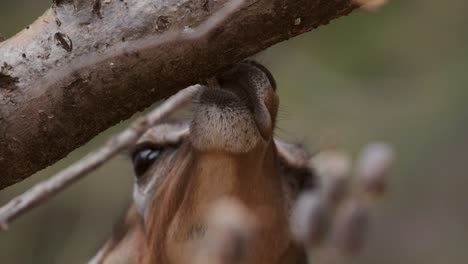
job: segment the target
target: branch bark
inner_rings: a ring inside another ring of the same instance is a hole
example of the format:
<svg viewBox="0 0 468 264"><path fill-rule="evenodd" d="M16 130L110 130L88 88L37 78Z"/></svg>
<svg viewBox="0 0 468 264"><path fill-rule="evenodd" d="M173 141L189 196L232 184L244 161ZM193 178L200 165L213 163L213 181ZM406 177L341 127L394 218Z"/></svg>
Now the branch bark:
<svg viewBox="0 0 468 264"><path fill-rule="evenodd" d="M0 189L20 181L62 158L100 132L150 105L156 101L165 98L190 84L202 82L227 65L235 63L281 41L311 30L336 18L347 14L355 8L351 0L322 1L318 0L246 0L239 9L222 21L205 37L189 35L193 28L201 27L229 1L193 0L152 1L146 0L106 1L98 0L55 0L53 6L31 25L13 37L0 43Z"/></svg>

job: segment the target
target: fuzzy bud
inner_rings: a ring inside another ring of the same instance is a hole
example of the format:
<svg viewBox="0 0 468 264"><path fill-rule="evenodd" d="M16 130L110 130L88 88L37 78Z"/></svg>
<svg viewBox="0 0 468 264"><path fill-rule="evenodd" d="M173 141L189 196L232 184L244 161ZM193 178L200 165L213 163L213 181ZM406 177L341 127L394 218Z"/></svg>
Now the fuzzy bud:
<svg viewBox="0 0 468 264"><path fill-rule="evenodd" d="M390 171L394 160L394 156L392 148L388 145L383 143L373 143L365 147L362 151L359 158L357 166L357 176L360 184L363 188L363 192L369 197L374 200L382 197L385 192Z"/></svg>
<svg viewBox="0 0 468 264"><path fill-rule="evenodd" d="M291 231L295 240L303 244L310 249L319 246L323 241L327 233L330 220L330 211L325 200L318 193L314 193L308 190L300 195L293 209L291 220Z"/></svg>
<svg viewBox="0 0 468 264"><path fill-rule="evenodd" d="M331 238L332 247L334 247L340 255L347 257L351 257L361 252L365 241L370 222L369 209L361 203L355 200L348 200L340 209L337 214L333 228Z"/></svg>
<svg viewBox="0 0 468 264"><path fill-rule="evenodd" d="M322 192L333 208L337 207L338 205L348 193L348 189L351 170L351 159L346 153L334 150L327 150L321 152L311 159L312 165L320 178L322 186Z"/></svg>
<svg viewBox="0 0 468 264"><path fill-rule="evenodd" d="M387 0L353 0L353 2L357 4L362 9L366 11L373 12L377 11L389 1Z"/></svg>

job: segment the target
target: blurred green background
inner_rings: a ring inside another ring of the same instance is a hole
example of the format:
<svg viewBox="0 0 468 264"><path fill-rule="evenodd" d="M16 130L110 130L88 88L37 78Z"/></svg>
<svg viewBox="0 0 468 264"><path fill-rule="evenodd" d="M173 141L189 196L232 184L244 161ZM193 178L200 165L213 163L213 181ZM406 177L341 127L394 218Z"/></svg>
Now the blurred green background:
<svg viewBox="0 0 468 264"><path fill-rule="evenodd" d="M389 194L381 206L376 210L368 247L354 263L412 263L468 263L468 207L467 203L468 121L468 15L468 2L461 0L442 1L430 0L394 0L376 14L357 11L316 30L275 46L257 56L272 70L278 82L282 105L277 134L283 138L305 143L313 150L323 142L335 142L355 155L363 145L370 141L383 140L394 144L398 158ZM40 208L35 210L16 221L8 232L0 234L0 263L83 263L93 255L101 244L110 234L113 225L131 198L132 172L129 161L122 155ZM2 0L0 4L0 33L7 38L25 27L46 10L51 0ZM127 124L123 123L108 130L55 165L16 185L0 192L1 204L63 168L84 155Z"/></svg>

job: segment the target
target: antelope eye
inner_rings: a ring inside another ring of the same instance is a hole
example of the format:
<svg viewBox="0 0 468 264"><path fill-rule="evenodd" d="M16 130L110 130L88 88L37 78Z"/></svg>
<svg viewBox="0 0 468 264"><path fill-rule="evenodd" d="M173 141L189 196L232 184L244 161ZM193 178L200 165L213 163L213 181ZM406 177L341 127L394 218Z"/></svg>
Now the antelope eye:
<svg viewBox="0 0 468 264"><path fill-rule="evenodd" d="M140 178L162 154L163 148L159 146L154 146L146 144L141 145L137 145L134 150L132 154L132 158L134 170L136 177Z"/></svg>

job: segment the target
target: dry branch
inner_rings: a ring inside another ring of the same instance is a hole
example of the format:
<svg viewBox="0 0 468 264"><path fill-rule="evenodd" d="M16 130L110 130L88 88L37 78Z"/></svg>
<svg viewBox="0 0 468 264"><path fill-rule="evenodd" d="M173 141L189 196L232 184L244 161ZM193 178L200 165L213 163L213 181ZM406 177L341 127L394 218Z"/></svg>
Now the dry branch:
<svg viewBox="0 0 468 264"><path fill-rule="evenodd" d="M75 163L45 181L38 184L20 196L16 197L7 204L0 208L0 229L7 229L10 222L23 213L41 204L51 198L55 195L101 165L127 148L135 144L142 134L159 121L172 113L188 102L202 86L198 85L194 85L180 91L175 95L171 97L158 107L146 116L139 118L131 124L128 128L109 140L104 146L96 151L91 153Z"/></svg>
<svg viewBox="0 0 468 264"><path fill-rule="evenodd" d="M229 1L195 0L152 1L146 0L106 1L96 6L92 0L59 0L31 25L15 36L0 43L0 189L15 183L66 156L69 152L85 143L101 131L143 109L156 101L175 93L178 89L204 80L226 66L239 61L279 42L308 31L333 19L348 14L354 7L352 0L321 1L317 0L249 0L227 18L214 16ZM220 24L205 37L199 39L196 34L190 36L192 29L201 26L211 19Z"/></svg>

